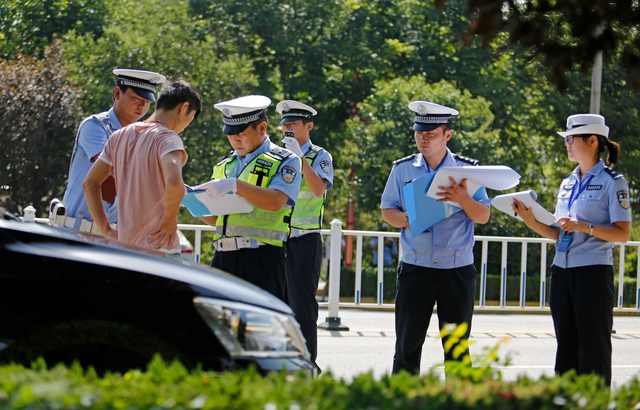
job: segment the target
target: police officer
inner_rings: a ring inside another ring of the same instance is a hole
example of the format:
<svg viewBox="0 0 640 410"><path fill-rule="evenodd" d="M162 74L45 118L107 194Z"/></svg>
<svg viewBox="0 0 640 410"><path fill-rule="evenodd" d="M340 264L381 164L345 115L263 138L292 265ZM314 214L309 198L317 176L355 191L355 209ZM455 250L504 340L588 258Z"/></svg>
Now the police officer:
<svg viewBox="0 0 640 410"><path fill-rule="evenodd" d="M74 229L88 232L101 233L97 225L93 223L93 219L89 211L82 185L92 165L96 161L103 149L109 136L115 131L132 123L136 122L146 114L151 103L156 101L155 94L157 85L167 80L163 75L150 71L126 69L114 69L113 72L116 76L116 86L113 92L113 107L107 111L87 117L79 124L70 164L68 183L63 200L68 214L64 225ZM102 185L102 193L104 209L111 224L117 223L118 209L114 177L110 176Z"/></svg>
<svg viewBox="0 0 640 410"><path fill-rule="evenodd" d="M298 101L286 100L277 104L276 109L282 117L281 122L285 147L301 158L303 179L300 191L291 219L291 231L287 249L286 301L293 310L300 325L313 361L315 361L317 354L317 331L318 305L316 297L322 262L322 237L320 233L327 190L333 186L333 174L332 157L325 149L312 143L309 135L314 126L313 117L318 113L312 108Z"/></svg>
<svg viewBox="0 0 640 410"><path fill-rule="evenodd" d="M284 300L285 296L285 264L286 244L290 231L289 225L292 211L299 193L302 179L300 158L291 152L272 143L267 133L267 116L265 110L272 101L265 96L251 95L215 104L214 107L223 113L224 130L234 151L225 157L214 167L213 174L214 181L208 185L207 193L215 198L227 192L236 193L254 206L254 211L247 213L216 216L200 218L216 228L214 247L216 251L211 266L236 275Z"/></svg>
<svg viewBox="0 0 640 410"><path fill-rule="evenodd" d="M527 226L541 235L556 241L556 254L551 268L550 305L557 341L555 372L561 374L573 369L579 374L597 373L603 377L607 385L611 385L611 332L613 321L614 284L613 279L613 243L629 241L631 226L629 188L624 176L605 166L600 156L606 146L609 153L607 161L613 167L619 160L619 145L608 139L609 131L603 116L595 114L577 114L567 117L567 131L557 133L564 137L569 160L579 164L570 175L563 180L558 194L555 215L561 224L560 228L545 225L537 221L530 210L522 202L514 200L513 210L524 220Z"/></svg>
<svg viewBox="0 0 640 410"><path fill-rule="evenodd" d="M439 201L450 201L459 203L462 209L413 238L411 234L403 188L408 183L421 176L433 172L444 166L462 166L477 165L478 161L453 154L446 146L452 136L451 123L453 116L458 115L457 110L429 102L416 101L409 104L409 108L415 112L413 131L418 153L395 161L381 199L382 218L392 226L401 228L401 259L398 270L395 312L397 337L393 367L394 374L404 370L414 374L419 374L422 347L435 303L436 303L440 329L447 324L469 324L463 339L469 339L474 304L476 272L473 262L474 230L473 223L487 223L490 215L489 201L487 196L481 201L474 200L467 192L466 178L459 185L451 178L452 188L440 187ZM462 359L467 353L454 357L453 348L445 352L445 360Z"/></svg>

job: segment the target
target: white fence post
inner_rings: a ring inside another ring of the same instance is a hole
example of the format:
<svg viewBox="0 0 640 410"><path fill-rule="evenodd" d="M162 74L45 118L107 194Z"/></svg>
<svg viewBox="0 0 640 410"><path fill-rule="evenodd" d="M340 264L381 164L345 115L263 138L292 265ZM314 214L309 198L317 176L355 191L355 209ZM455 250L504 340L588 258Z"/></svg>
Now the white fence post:
<svg viewBox="0 0 640 410"><path fill-rule="evenodd" d="M520 307L525 309L526 305L526 279L527 257L527 243L522 241L521 262L521 275L520 298Z"/></svg>
<svg viewBox="0 0 640 410"><path fill-rule="evenodd" d="M331 240L329 276L329 295L328 313L329 315L326 319L325 323L318 325L319 329L342 331L349 331L348 327L341 324L339 316L340 276L341 245L342 239L342 222L336 219L331 222Z"/></svg>
<svg viewBox="0 0 640 410"><path fill-rule="evenodd" d="M360 305L361 295L361 290L362 268L362 255L363 237L360 235L358 235L356 241L357 241L356 248L356 261L355 280L354 301L356 305Z"/></svg>
<svg viewBox="0 0 640 410"><path fill-rule="evenodd" d="M500 305L502 308L506 307L507 279L507 261L508 241L502 241L502 247L501 270Z"/></svg>
<svg viewBox="0 0 640 410"><path fill-rule="evenodd" d="M480 303L480 307L484 308L486 303L486 287L487 275L488 253L488 241L483 239L482 244L481 270L482 269L481 276L481 280Z"/></svg>
<svg viewBox="0 0 640 410"><path fill-rule="evenodd" d="M618 301L618 309L623 309L623 302L624 280L624 274L625 252L625 244L620 245L619 260L619 278Z"/></svg>
<svg viewBox="0 0 640 410"><path fill-rule="evenodd" d="M546 294L546 275L547 253L547 243L541 243L541 257L540 280L540 308L545 308L545 304L546 302L545 298Z"/></svg>
<svg viewBox="0 0 640 410"><path fill-rule="evenodd" d="M24 212L23 221L26 222L35 222L35 217L36 209L32 206L31 205L24 208Z"/></svg>

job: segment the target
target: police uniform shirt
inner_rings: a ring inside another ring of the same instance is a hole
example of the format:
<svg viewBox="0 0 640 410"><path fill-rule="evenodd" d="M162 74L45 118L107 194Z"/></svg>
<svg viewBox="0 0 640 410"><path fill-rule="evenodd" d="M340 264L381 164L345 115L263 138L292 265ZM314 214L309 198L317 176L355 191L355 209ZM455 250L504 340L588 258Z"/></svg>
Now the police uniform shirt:
<svg viewBox="0 0 640 410"><path fill-rule="evenodd" d="M66 207L68 216L92 220L86 200L82 185L93 163L91 159L102 152L107 141L112 132L122 128L112 107L109 111L94 115L83 121L78 132L77 140L69 173L69 182L63 198L63 203ZM116 223L118 215L117 196L113 204L103 201L105 211L110 223ZM109 118L101 121L95 117L102 117L107 113ZM81 220L77 220L75 229L79 228Z"/></svg>
<svg viewBox="0 0 640 410"><path fill-rule="evenodd" d="M473 254L474 236L473 223L461 209L449 217L433 225L431 229L424 232L413 238L409 229L402 227L401 236L401 261L407 263L419 266L441 269L450 269L469 265L473 263ZM415 179L433 171L429 167L422 154L416 154L412 158L395 164L391 172L382 196L380 209L398 209L406 213L407 209L402 187ZM447 152L442 166L469 166L469 163L456 159L447 147ZM485 189L483 200L479 201L489 206L490 202Z"/></svg>
<svg viewBox="0 0 640 410"><path fill-rule="evenodd" d="M269 183L268 188L277 190L287 195L288 197L287 205L292 207L296 202L302 181L301 164L299 159L294 153L285 158L278 171L278 174L273 177ZM253 152L243 157L234 152L232 156L237 158L226 166L227 178L237 178L245 167L260 154L268 152L272 149L284 149L272 143L267 134L265 141ZM291 175L293 180L290 179Z"/></svg>
<svg viewBox="0 0 640 410"><path fill-rule="evenodd" d="M334 169L333 171L332 160L330 154L325 149L321 149L318 153L312 165L312 169L321 177L319 178L325 179L328 181L326 189L331 189L333 185ZM304 144L300 147L302 152L306 154L312 146L311 139Z"/></svg>
<svg viewBox="0 0 640 410"><path fill-rule="evenodd" d="M628 184L622 175L605 169L604 162L601 160L580 179L579 166L562 182L558 195L555 214L556 218L567 217L572 217L580 221L591 222L598 225L612 226L614 222L624 221L631 222L631 216L629 190ZM583 232L573 232L566 252L557 251L553 264L562 268L570 268L593 265L613 265L613 243L601 239ZM572 190L575 197L580 188L580 181L584 184L589 180L588 187L573 202L570 211L568 208ZM558 248L566 232L561 230L556 246Z"/></svg>

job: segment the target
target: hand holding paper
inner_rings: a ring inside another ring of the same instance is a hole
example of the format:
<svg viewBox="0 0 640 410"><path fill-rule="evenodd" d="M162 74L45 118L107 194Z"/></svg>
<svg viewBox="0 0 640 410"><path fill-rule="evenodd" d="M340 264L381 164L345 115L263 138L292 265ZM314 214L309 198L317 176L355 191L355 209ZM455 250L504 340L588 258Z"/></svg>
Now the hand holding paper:
<svg viewBox="0 0 640 410"><path fill-rule="evenodd" d="M491 200L491 205L497 209L519 219L524 221L522 217L517 214L514 209L514 199L524 206L529 209L535 219L541 223L550 226L559 226L556 217L537 203L538 194L532 190L528 190L519 192L497 196ZM527 212L524 208L521 212Z"/></svg>
<svg viewBox="0 0 640 410"><path fill-rule="evenodd" d="M441 186L451 188L453 183L448 177L452 177L457 184L461 183L462 179L466 179L467 190L470 196L474 195L480 187L484 187L496 190L504 190L509 189L517 185L520 179L520 175L514 170L509 167L500 165L492 166L471 166L443 167L436 173L430 186L427 192L427 196L432 198L439 199L438 193L443 191L439 187ZM452 201L444 201L453 206L461 207L459 203Z"/></svg>
<svg viewBox="0 0 640 410"><path fill-rule="evenodd" d="M206 194L213 199L221 196L226 193L237 193L237 178L226 178L224 179L216 179L200 185L196 188L206 190Z"/></svg>
<svg viewBox="0 0 640 410"><path fill-rule="evenodd" d="M193 187L185 186L187 193L182 201L182 205L186 206L192 215L197 217L201 216L222 215L226 215L251 212L254 207L247 201L235 193L237 190L237 178L228 178L224 179L212 180L200 185Z"/></svg>

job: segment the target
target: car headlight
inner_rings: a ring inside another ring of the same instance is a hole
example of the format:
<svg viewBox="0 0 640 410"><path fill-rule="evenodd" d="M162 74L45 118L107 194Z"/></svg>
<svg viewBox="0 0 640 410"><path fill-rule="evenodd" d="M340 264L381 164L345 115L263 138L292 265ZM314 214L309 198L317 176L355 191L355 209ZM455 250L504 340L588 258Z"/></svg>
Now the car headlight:
<svg viewBox="0 0 640 410"><path fill-rule="evenodd" d="M241 303L204 297L196 297L193 302L197 310L232 357L240 357L252 356L256 357L293 356L302 356L309 359L310 355L306 347L305 341L299 329L299 325L292 316Z"/></svg>

